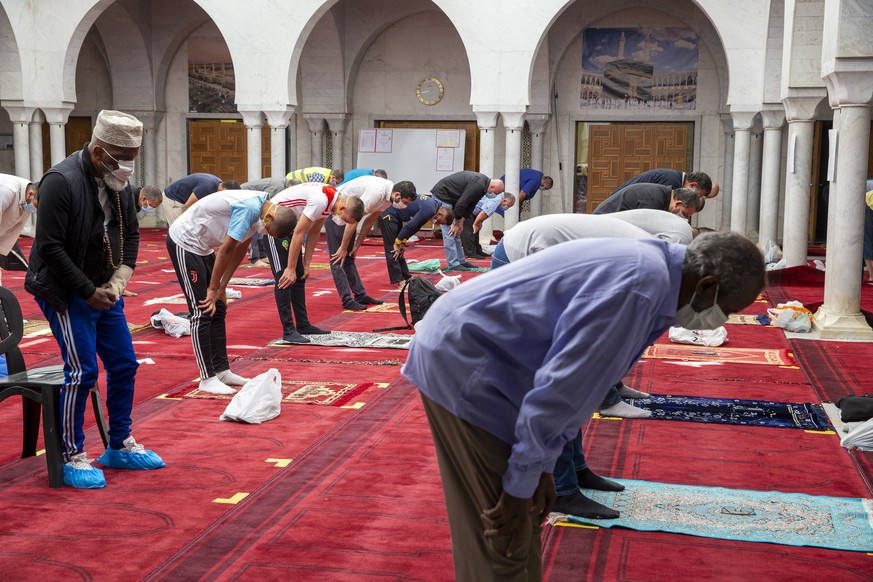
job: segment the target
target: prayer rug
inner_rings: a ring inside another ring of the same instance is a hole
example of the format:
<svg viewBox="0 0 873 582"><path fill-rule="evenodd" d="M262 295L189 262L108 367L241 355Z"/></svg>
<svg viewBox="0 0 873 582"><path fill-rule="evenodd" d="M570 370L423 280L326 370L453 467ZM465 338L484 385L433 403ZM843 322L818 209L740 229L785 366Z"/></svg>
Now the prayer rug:
<svg viewBox="0 0 873 582"><path fill-rule="evenodd" d="M361 384L333 382L318 382L299 380L282 380L282 403L342 406L371 387L378 385L370 382ZM199 391L198 384L192 383L175 393L172 393L168 396L189 398L230 401L234 395L218 395Z"/></svg>
<svg viewBox="0 0 873 582"><path fill-rule="evenodd" d="M368 306L366 310L359 312L362 313L394 313L399 314L400 312L399 303L392 303L386 302L379 305L372 305Z"/></svg>
<svg viewBox="0 0 873 582"><path fill-rule="evenodd" d="M310 263L310 270L320 270L329 271L331 267L329 263L319 263L314 262Z"/></svg>
<svg viewBox="0 0 873 582"><path fill-rule="evenodd" d="M553 513L549 521L554 525L585 524L608 528L621 527L643 531L661 531L705 537L798 546L809 546L865 552L873 552L873 500L868 499L816 496L794 493L770 492L689 486L632 480L614 479L627 487L623 492L584 490L585 495L620 512L622 517L611 520L593 520Z"/></svg>
<svg viewBox="0 0 873 582"><path fill-rule="evenodd" d="M438 259L425 259L427 260L411 261L407 261L407 267L410 272L435 272L441 267L441 261Z"/></svg>
<svg viewBox="0 0 873 582"><path fill-rule="evenodd" d="M24 325L24 337L48 336L52 333L48 322L44 320L27 320ZM127 324L129 330L132 334L145 329L151 328L150 324L139 325L128 322Z"/></svg>
<svg viewBox="0 0 873 582"><path fill-rule="evenodd" d="M756 315L732 314L728 316L727 324L735 324L754 325L771 326L769 315L763 314Z"/></svg>
<svg viewBox="0 0 873 582"><path fill-rule="evenodd" d="M791 351L786 349L765 349L712 347L666 344L656 344L646 349L641 358L682 360L687 361L705 361L726 363L776 365L785 366L795 366L796 362Z"/></svg>
<svg viewBox="0 0 873 582"><path fill-rule="evenodd" d="M259 278L237 277L230 278L229 285L254 286L272 286L276 281L272 278Z"/></svg>
<svg viewBox="0 0 873 582"><path fill-rule="evenodd" d="M378 348L409 349L409 344L414 336L410 335L392 334L346 331L331 331L331 333L322 335L307 335L306 337L311 340L311 344L302 344L308 346L314 345L327 346L335 346L361 348ZM295 347L301 344L280 344L271 342L267 344L276 347Z"/></svg>
<svg viewBox="0 0 873 582"><path fill-rule="evenodd" d="M792 403L768 401L666 395L653 394L650 398L627 400L635 406L652 412L652 419L768 427L791 428L820 431L833 430L826 413L820 404L804 403Z"/></svg>

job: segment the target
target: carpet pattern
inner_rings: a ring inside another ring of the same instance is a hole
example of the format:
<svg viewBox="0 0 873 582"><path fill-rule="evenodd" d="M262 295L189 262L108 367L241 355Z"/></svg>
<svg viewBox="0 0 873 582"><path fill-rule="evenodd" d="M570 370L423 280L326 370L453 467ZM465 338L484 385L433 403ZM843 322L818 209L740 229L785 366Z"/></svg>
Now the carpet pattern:
<svg viewBox="0 0 873 582"><path fill-rule="evenodd" d="M666 531L704 537L761 542L798 546L813 546L862 552L873 552L873 500L819 496L776 492L762 492L667 484L633 480L617 480L627 486L623 492L584 491L585 495L621 512L621 517L613 520L591 520L554 513L551 521L595 525L608 528L621 527L646 531Z"/></svg>
<svg viewBox="0 0 873 582"><path fill-rule="evenodd" d="M703 361L724 363L790 366L797 365L790 350L784 349L727 348L721 347L690 346L666 344L656 344L646 349L642 357L647 358L692 361Z"/></svg>
<svg viewBox="0 0 873 582"><path fill-rule="evenodd" d="M826 413L820 404L804 403L788 403L767 401L664 395L651 394L651 398L626 400L635 406L652 412L652 419L768 427L801 429L806 430L833 430Z"/></svg>
<svg viewBox="0 0 873 582"><path fill-rule="evenodd" d="M409 344L413 337L412 335L390 334L381 334L365 332L341 331L333 331L329 334L306 336L312 343L303 345L334 346L340 346L356 348L376 348L409 349ZM275 347L300 347L300 344L285 344L269 343L268 345Z"/></svg>
<svg viewBox="0 0 873 582"><path fill-rule="evenodd" d="M282 403L342 406L375 385L374 383L343 383L319 381L291 380L282 380ZM184 388L168 395L174 397L179 397L212 400L221 400L230 401L234 395L220 395L200 391L197 384L190 384Z"/></svg>

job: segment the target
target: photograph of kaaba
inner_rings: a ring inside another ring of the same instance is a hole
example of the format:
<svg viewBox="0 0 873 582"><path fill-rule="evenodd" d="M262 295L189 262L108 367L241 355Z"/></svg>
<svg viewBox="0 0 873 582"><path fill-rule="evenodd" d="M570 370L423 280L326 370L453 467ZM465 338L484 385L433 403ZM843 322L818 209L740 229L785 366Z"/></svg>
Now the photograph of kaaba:
<svg viewBox="0 0 873 582"><path fill-rule="evenodd" d="M580 106L590 108L623 109L679 109L686 110L695 108L699 49L699 38L687 29L620 29L588 28L583 33L582 75L580 89Z"/></svg>

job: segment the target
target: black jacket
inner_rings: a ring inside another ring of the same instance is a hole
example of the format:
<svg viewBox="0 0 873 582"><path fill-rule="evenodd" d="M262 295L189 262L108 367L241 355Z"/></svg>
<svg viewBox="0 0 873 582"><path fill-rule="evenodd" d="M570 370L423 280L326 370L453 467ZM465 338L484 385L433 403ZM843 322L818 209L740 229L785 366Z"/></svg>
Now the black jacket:
<svg viewBox="0 0 873 582"><path fill-rule="evenodd" d="M470 218L478 201L485 193L490 183L490 178L483 174L470 171L462 171L450 175L438 182L431 191L434 197L452 206L456 218Z"/></svg>
<svg viewBox="0 0 873 582"><path fill-rule="evenodd" d="M107 282L113 274L104 244L104 213L98 198L98 189L86 143L84 149L73 154L47 171L40 182L36 232L24 289L43 300L60 313L65 313L73 293L84 299L90 298L97 287ZM118 264L120 252L119 220L116 196L120 197L124 244L124 264L135 269L138 252L139 234L133 193L129 185L121 192L117 193L107 189L112 213L106 228L111 249L113 263Z"/></svg>

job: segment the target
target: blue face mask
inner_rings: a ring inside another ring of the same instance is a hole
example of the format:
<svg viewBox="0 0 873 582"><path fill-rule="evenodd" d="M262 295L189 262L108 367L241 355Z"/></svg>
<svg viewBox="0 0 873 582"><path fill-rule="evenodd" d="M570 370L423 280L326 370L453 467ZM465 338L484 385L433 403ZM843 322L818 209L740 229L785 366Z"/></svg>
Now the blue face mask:
<svg viewBox="0 0 873 582"><path fill-rule="evenodd" d="M157 208L153 208L147 205L143 205L145 206L142 206L141 211L143 215L151 215L155 213Z"/></svg>
<svg viewBox="0 0 873 582"><path fill-rule="evenodd" d="M28 202L24 204L23 209L28 212L34 215L37 211L37 207L32 204L32 202Z"/></svg>

